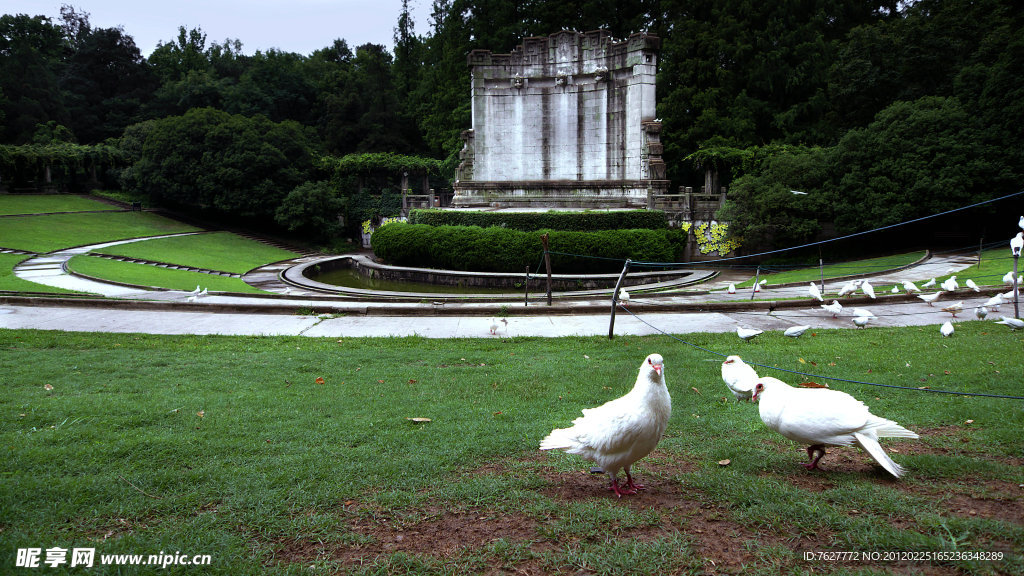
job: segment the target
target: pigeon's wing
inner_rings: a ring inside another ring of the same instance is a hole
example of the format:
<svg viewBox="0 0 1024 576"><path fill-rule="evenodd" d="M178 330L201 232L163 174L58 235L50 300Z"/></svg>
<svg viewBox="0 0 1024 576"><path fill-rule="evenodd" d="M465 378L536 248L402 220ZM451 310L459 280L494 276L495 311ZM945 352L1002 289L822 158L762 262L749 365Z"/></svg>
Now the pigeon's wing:
<svg viewBox="0 0 1024 576"><path fill-rule="evenodd" d="M779 431L783 436L802 443L847 445L853 442L851 433L864 427L871 413L863 403L842 392L823 389L799 389L792 392L780 415L779 422Z"/></svg>

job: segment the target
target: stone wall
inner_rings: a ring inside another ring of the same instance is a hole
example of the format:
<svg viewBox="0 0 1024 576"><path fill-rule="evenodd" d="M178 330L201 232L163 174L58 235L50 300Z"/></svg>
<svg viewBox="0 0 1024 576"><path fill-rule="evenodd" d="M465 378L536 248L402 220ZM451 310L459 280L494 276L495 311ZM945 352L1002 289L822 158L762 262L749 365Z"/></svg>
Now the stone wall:
<svg viewBox="0 0 1024 576"><path fill-rule="evenodd" d="M655 117L655 80L659 38L637 33L618 43L603 31L582 33L565 31L543 38L528 38L510 54L494 54L486 50L475 50L467 58L472 71L472 129L463 132L464 146L456 179L454 206L502 205L540 205L593 207L646 206L649 192L667 190L660 138L660 122Z"/></svg>

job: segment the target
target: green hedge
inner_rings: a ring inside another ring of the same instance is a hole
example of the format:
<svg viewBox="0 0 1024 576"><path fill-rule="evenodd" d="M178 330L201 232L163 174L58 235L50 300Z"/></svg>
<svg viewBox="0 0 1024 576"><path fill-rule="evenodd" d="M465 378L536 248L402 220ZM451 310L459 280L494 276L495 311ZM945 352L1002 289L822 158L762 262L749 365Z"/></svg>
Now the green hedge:
<svg viewBox="0 0 1024 576"><path fill-rule="evenodd" d="M532 272L537 269L543 254L540 232L526 232L499 227L457 226L430 226L422 224L392 223L377 229L371 239L375 255L389 264L442 269L495 272L523 272L528 266ZM562 274L612 272L621 270L624 260L664 262L677 261L680 231L639 229L589 232L548 230L553 272Z"/></svg>
<svg viewBox="0 0 1024 576"><path fill-rule="evenodd" d="M435 226L477 226L485 228L495 226L524 231L553 230L587 231L606 230L641 229L661 230L667 228L667 220L663 211L655 210L641 210L594 212L575 212L559 211L537 212L493 212L438 210L433 209L418 209L410 211L409 222L413 224L423 224Z"/></svg>

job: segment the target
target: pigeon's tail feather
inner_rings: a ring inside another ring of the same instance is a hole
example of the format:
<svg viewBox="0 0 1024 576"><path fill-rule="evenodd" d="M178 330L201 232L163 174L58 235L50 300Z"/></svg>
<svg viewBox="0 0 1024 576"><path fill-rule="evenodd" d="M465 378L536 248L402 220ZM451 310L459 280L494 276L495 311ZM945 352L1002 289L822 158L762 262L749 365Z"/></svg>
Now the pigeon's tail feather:
<svg viewBox="0 0 1024 576"><path fill-rule="evenodd" d="M857 444L863 449L880 465L896 478L898 478L903 475L904 469L891 459L876 440L868 436L858 433L854 433Z"/></svg>
<svg viewBox="0 0 1024 576"><path fill-rule="evenodd" d="M570 429L555 429L546 437L540 443L539 450L551 450L555 449L564 450L568 450L577 446L577 441L570 433Z"/></svg>
<svg viewBox="0 0 1024 576"><path fill-rule="evenodd" d="M877 437L909 438L914 439L919 438L918 434L912 431L907 429L893 421L885 419L881 419L873 429Z"/></svg>

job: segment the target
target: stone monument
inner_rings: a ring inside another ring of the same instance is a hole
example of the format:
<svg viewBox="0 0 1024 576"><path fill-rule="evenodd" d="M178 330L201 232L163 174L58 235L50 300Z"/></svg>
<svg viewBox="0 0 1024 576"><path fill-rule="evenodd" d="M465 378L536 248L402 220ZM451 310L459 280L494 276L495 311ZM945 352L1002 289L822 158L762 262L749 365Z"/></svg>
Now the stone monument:
<svg viewBox="0 0 1024 576"><path fill-rule="evenodd" d="M546 37L527 38L510 54L493 54L487 50L473 50L468 57L472 81L472 128L461 133L464 143L454 187L453 207L647 208L649 195L667 192L660 134L661 124L655 117L655 79L660 38L640 32L623 41L616 41L604 30L582 33L565 30Z"/></svg>

